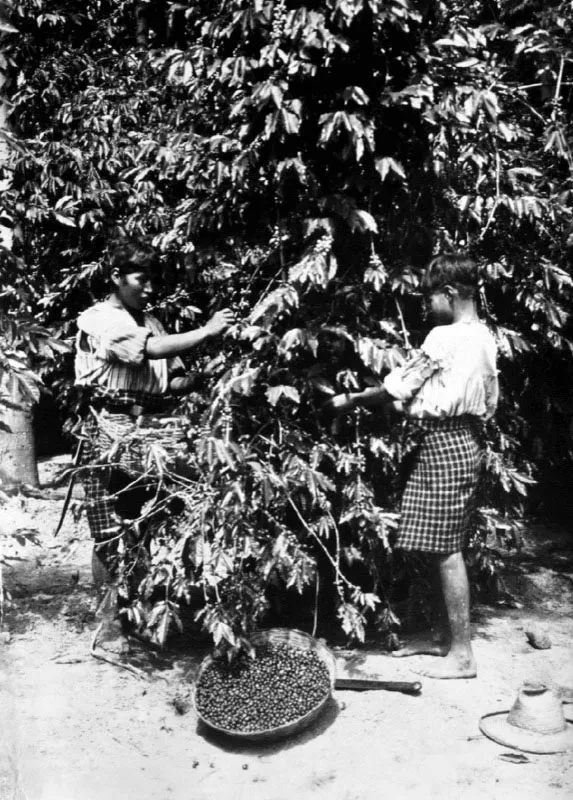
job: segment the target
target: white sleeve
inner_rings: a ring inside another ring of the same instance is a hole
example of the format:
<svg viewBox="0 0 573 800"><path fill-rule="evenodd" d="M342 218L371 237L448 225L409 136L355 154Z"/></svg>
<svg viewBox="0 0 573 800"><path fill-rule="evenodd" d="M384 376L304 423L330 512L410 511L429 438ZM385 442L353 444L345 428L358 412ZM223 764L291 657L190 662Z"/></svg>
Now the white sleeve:
<svg viewBox="0 0 573 800"><path fill-rule="evenodd" d="M128 364L137 365L142 364L146 356L146 341L153 334L148 328L131 324L120 315L116 314L112 315L103 313L96 308L92 308L80 316L78 320L78 329L88 335L91 347L96 355L103 360L111 362L119 361Z"/></svg>

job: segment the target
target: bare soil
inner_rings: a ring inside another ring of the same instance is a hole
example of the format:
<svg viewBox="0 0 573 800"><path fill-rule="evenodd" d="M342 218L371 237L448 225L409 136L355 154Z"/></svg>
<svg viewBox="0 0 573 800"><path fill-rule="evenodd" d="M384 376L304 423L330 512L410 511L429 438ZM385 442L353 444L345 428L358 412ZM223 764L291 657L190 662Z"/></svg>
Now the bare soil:
<svg viewBox="0 0 573 800"><path fill-rule="evenodd" d="M85 521L69 517L56 540L52 534L63 502L63 489L49 488L53 479L67 464L60 458L39 465L43 489L36 498L22 495L0 499L0 541L6 554L17 556L2 573L13 602L5 611L0 641L0 800L281 800L294 797L339 800L462 798L470 800L551 799L573 796L573 754L527 755L495 743L482 735L477 724L483 714L509 709L523 680L541 680L560 691L564 700L573 700L573 532L566 528L539 524L529 529L521 555L508 557L505 578L517 602L513 607L476 607L472 629L480 673L476 680L438 681L419 677L415 670L425 657L397 660L370 647L348 652L336 650L342 675L349 664L388 680L422 680L423 688L419 697L384 691L359 693L337 691L317 723L293 738L260 747L218 739L198 723L189 699L193 673L206 651L204 647L187 643L163 654L139 647L126 663L140 669L140 675L95 659L89 652L98 621L89 565L91 546ZM535 650L524 634L533 628L550 638L551 649ZM39 544L14 544L14 531L36 528ZM573 705L566 704L567 716L573 720Z"/></svg>

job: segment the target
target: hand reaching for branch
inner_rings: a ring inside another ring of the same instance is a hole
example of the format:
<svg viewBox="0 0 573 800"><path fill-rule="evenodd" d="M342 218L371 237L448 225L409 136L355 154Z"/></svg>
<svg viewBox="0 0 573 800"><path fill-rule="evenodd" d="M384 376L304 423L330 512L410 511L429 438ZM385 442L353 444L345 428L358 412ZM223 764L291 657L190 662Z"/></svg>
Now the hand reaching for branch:
<svg viewBox="0 0 573 800"><path fill-rule="evenodd" d="M223 309L216 312L208 321L205 326L211 336L216 336L225 332L235 321L235 317L233 311L230 309Z"/></svg>
<svg viewBox="0 0 573 800"><path fill-rule="evenodd" d="M348 393L342 393L334 396L324 403L321 409L326 424L331 425L342 416L347 414L358 406L365 404L368 408L370 403L389 427L395 420L397 416L401 416L404 412L403 402L393 399L384 389L375 388L367 390L357 395L352 395Z"/></svg>

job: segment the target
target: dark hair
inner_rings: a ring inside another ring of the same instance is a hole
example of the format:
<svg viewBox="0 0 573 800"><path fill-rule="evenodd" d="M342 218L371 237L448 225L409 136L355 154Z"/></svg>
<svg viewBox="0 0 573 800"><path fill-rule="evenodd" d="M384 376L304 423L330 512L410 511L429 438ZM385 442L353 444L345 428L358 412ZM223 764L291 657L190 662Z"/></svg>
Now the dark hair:
<svg viewBox="0 0 573 800"><path fill-rule="evenodd" d="M113 246L110 252L109 263L109 274L111 277L111 272L116 269L123 275L133 272L137 272L142 271L152 273L157 273L159 265L159 258L157 252L152 246L145 242L137 239L130 239L118 243Z"/></svg>
<svg viewBox="0 0 573 800"><path fill-rule="evenodd" d="M476 262L466 255L451 253L442 253L433 258L427 267L421 283L422 290L427 293L440 289L447 285L456 286L461 297L467 299L476 295L479 281L479 274Z"/></svg>

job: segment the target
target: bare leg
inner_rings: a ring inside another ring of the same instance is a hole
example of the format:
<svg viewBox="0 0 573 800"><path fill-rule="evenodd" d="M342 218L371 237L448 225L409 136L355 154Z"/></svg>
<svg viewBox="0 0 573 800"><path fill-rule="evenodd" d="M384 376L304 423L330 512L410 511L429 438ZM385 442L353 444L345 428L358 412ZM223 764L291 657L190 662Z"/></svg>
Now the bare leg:
<svg viewBox="0 0 573 800"><path fill-rule="evenodd" d="M94 545L92 553L92 578L94 585L99 592L112 582L112 578L110 570L109 557L106 551L105 545Z"/></svg>
<svg viewBox="0 0 573 800"><path fill-rule="evenodd" d="M477 676L477 667L471 644L470 631L469 586L466 568L462 554L460 552L438 557L437 561L451 636L449 651L443 660L438 664L419 671L425 676L440 679L471 678Z"/></svg>
<svg viewBox="0 0 573 800"><path fill-rule="evenodd" d="M426 635L420 635L409 638L405 641L404 645L391 653L392 657L397 658L402 658L417 655L447 656L449 649L449 635L445 632L436 631L429 631Z"/></svg>
<svg viewBox="0 0 573 800"><path fill-rule="evenodd" d="M94 545L92 556L92 573L94 584L101 595L100 610L102 622L96 642L96 646L104 651L118 655L126 655L129 651L129 644L123 632L122 626L118 616L117 590L113 580L113 563L116 549L115 541L113 544L99 543Z"/></svg>
<svg viewBox="0 0 573 800"><path fill-rule="evenodd" d="M99 611L102 620L94 646L114 654L126 654L129 648L118 614L117 589L116 585L118 538L119 532L115 510L115 499L110 491L110 485L114 472L111 468L94 467L85 471L82 479L86 498L86 516L94 544L92 554L92 578L100 598ZM99 461L101 456L98 447L93 441L90 446L89 461Z"/></svg>
<svg viewBox="0 0 573 800"><path fill-rule="evenodd" d="M451 638L438 567L434 557L431 567L432 595L432 606L433 624L427 632L406 638L402 647L392 652L393 657L400 658L423 654L423 655L446 656L449 651Z"/></svg>

